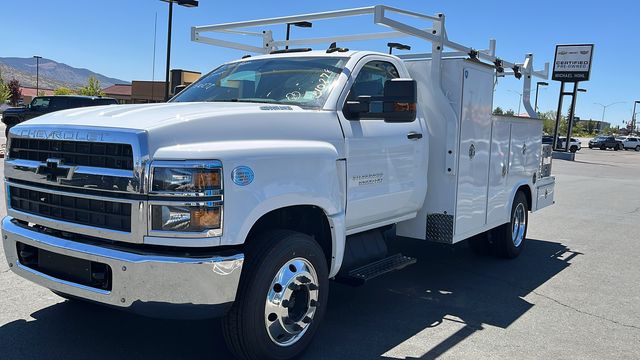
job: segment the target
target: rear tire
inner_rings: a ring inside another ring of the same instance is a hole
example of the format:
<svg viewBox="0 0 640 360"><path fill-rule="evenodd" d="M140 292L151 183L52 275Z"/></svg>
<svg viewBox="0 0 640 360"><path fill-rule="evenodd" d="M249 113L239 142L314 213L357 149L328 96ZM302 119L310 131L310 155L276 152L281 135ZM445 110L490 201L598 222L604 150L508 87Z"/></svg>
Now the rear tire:
<svg viewBox="0 0 640 360"><path fill-rule="evenodd" d="M245 263L235 303L223 319L223 333L227 345L236 358L248 360L269 359L278 360L293 358L301 354L311 341L318 328L324 314L328 298L328 270L327 261L320 245L307 235L287 230L278 230L259 235L247 246Z"/></svg>
<svg viewBox="0 0 640 360"><path fill-rule="evenodd" d="M639 145L635 147L635 151L640 151L640 145Z"/></svg>
<svg viewBox="0 0 640 360"><path fill-rule="evenodd" d="M528 204L527 199L523 192L519 191L515 195L512 207L510 222L491 230L491 239L496 249L497 253L500 257L511 259L517 257L521 252L525 242L528 223Z"/></svg>

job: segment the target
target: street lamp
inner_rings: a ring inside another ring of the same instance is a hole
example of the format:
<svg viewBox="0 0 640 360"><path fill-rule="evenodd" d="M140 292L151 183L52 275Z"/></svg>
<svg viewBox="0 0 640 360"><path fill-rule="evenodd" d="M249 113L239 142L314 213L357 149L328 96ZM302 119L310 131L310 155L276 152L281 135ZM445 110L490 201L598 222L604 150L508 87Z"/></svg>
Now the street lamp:
<svg viewBox="0 0 640 360"><path fill-rule="evenodd" d="M301 21L299 22L287 23L286 34L286 41L287 43L290 37L290 29L291 25L298 27L306 28L310 28L312 27L312 23L307 21ZM286 44L285 49L289 49L288 43Z"/></svg>
<svg viewBox="0 0 640 360"><path fill-rule="evenodd" d="M516 115L517 116L521 115L520 114L521 105L522 101L523 94L514 90L509 90L509 91L519 95L518 111Z"/></svg>
<svg viewBox="0 0 640 360"><path fill-rule="evenodd" d="M165 80L165 102L169 100L170 61L171 41L172 23L173 3L176 3L181 6L188 7L198 7L198 0L160 0L169 3L168 25L167 48L166 73Z"/></svg>
<svg viewBox="0 0 640 360"><path fill-rule="evenodd" d="M38 96L39 90L39 59L43 58L40 56L34 56L32 57L36 59L36 96Z"/></svg>
<svg viewBox="0 0 640 360"><path fill-rule="evenodd" d="M537 113L538 107L538 95L539 87L542 86L547 86L550 84L547 82L537 82L536 87L536 91L535 104L534 108L536 113Z"/></svg>
<svg viewBox="0 0 640 360"><path fill-rule="evenodd" d="M640 104L640 100L635 100L634 103L632 114L632 132L636 130L636 106L639 102Z"/></svg>
<svg viewBox="0 0 640 360"><path fill-rule="evenodd" d="M620 102L609 103L611 104L604 105L600 103L593 103L596 105L602 106L603 110L602 118L601 120L603 124L604 122L606 109L611 106L613 105L625 103L624 101L618 101Z"/></svg>

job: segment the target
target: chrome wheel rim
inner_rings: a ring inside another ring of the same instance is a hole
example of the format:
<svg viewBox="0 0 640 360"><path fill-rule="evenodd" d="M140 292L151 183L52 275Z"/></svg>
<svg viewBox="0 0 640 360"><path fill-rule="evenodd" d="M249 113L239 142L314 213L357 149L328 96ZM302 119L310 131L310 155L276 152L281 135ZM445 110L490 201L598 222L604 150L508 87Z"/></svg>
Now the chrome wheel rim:
<svg viewBox="0 0 640 360"><path fill-rule="evenodd" d="M271 340L279 346L289 346L296 343L307 331L315 316L318 297L319 284L316 270L310 262L303 258L295 258L284 264L275 275L268 292L266 299L264 315L266 330Z"/></svg>
<svg viewBox="0 0 640 360"><path fill-rule="evenodd" d="M526 210L524 204L520 203L516 206L513 216L512 221L512 240L515 247L519 247L524 239L526 227Z"/></svg>

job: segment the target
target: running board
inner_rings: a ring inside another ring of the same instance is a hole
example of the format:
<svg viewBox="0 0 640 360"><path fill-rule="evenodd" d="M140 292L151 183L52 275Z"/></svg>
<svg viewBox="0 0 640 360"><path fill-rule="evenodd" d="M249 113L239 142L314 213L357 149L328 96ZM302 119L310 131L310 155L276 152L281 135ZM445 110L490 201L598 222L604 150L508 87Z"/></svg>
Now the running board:
<svg viewBox="0 0 640 360"><path fill-rule="evenodd" d="M338 274L335 281L354 286L359 286L370 280L387 273L404 268L417 262L416 258L405 256L400 253L381 259L348 271L346 274Z"/></svg>

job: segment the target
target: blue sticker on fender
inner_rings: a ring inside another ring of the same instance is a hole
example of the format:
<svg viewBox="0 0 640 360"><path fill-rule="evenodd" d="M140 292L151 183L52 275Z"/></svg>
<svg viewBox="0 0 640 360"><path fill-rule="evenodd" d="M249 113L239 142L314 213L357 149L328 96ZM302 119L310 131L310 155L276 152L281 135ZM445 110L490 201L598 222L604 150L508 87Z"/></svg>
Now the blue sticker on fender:
<svg viewBox="0 0 640 360"><path fill-rule="evenodd" d="M231 174L232 180L236 185L243 186L249 185L253 181L254 177L254 173L252 169L246 166L239 166L232 170Z"/></svg>

